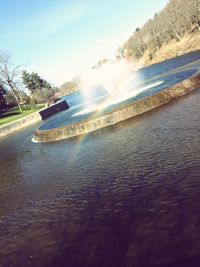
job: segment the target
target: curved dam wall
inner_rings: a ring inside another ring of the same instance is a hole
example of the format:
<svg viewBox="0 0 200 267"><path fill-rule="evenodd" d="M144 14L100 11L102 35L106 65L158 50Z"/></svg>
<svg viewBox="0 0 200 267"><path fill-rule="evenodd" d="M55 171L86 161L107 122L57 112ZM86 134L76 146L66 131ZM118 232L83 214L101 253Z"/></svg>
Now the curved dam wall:
<svg viewBox="0 0 200 267"><path fill-rule="evenodd" d="M126 105L120 108L112 111L100 117L95 117L95 115L86 120L76 123L58 128L47 130L37 130L34 132L32 142L46 142L55 141L72 137L80 135L91 132L104 127L115 124L119 122L144 113L165 104L170 102L196 89L200 88L200 72L197 72L196 74L185 80L173 86L151 96L142 99L131 104Z"/></svg>

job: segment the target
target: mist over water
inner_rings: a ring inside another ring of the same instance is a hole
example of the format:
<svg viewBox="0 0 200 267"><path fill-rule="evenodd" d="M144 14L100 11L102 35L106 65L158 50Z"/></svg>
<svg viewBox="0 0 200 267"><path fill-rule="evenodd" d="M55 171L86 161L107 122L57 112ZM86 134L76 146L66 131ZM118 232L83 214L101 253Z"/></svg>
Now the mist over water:
<svg viewBox="0 0 200 267"><path fill-rule="evenodd" d="M131 66L123 60L118 62L108 62L101 66L102 67L90 69L82 73L80 81L80 87L84 96L87 100L94 96L95 92L99 92L110 95L116 95L121 94L131 89L133 82L137 86L141 84L141 80L137 74L131 70Z"/></svg>
<svg viewBox="0 0 200 267"><path fill-rule="evenodd" d="M81 111L80 111L73 115L76 116L83 114L86 114L97 110L101 110L111 105L113 105L128 99L134 97L143 92L151 88L159 85L163 83L163 81L157 81L151 84L146 85L139 72L133 70L133 67L124 60L116 62L108 62L98 68L89 69L82 73L80 77L80 83L79 85L85 106Z"/></svg>

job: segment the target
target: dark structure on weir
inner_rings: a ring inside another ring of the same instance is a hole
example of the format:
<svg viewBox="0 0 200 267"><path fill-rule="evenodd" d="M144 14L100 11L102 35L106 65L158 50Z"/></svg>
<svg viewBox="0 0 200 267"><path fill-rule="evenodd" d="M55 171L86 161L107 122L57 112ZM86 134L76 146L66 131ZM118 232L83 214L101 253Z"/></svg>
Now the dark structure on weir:
<svg viewBox="0 0 200 267"><path fill-rule="evenodd" d="M64 100L62 101L60 101L45 109L44 109L41 111L39 113L42 118L42 120L43 120L59 112L69 109L69 107L68 103Z"/></svg>

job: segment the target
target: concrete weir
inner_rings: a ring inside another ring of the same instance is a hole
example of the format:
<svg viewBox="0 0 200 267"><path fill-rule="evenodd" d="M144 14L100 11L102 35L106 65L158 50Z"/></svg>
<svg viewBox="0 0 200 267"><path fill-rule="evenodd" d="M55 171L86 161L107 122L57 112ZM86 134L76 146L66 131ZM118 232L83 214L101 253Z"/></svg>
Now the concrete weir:
<svg viewBox="0 0 200 267"><path fill-rule="evenodd" d="M90 118L83 121L60 127L52 129L46 130L37 130L34 132L32 142L50 142L77 136L91 132L101 128L109 126L130 118L144 113L167 103L171 102L176 99L196 89L200 88L200 70L197 73L185 80L171 87L152 95L132 103L111 111L97 118L94 113Z"/></svg>

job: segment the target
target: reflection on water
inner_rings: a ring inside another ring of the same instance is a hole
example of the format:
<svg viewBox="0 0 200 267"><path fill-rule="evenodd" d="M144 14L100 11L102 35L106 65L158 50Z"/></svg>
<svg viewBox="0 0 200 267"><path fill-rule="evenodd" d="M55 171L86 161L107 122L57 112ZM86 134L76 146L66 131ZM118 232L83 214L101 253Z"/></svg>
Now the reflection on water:
<svg viewBox="0 0 200 267"><path fill-rule="evenodd" d="M7 267L94 267L110 266L121 267L161 267L172 266L191 267L200 265L200 216L199 212L200 206L200 125L199 121L200 107L200 91L198 90L181 99L142 116L93 133L84 138L76 138L49 144L31 144L31 134L36 125L0 141L0 267Z"/></svg>

